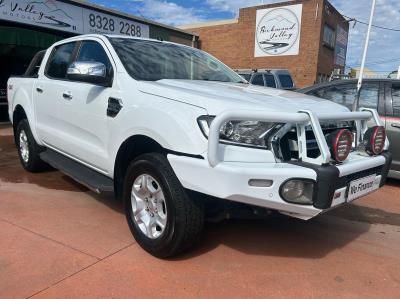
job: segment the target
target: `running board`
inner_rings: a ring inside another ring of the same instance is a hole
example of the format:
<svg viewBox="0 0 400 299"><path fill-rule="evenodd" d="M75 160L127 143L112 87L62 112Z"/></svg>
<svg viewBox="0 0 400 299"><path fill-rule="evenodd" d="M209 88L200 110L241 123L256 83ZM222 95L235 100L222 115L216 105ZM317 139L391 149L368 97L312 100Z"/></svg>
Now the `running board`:
<svg viewBox="0 0 400 299"><path fill-rule="evenodd" d="M110 192L114 192L114 184L112 179L89 168L57 152L47 148L44 152L40 153L40 157L42 160L63 173L69 176L78 182L84 185L93 191L97 193Z"/></svg>

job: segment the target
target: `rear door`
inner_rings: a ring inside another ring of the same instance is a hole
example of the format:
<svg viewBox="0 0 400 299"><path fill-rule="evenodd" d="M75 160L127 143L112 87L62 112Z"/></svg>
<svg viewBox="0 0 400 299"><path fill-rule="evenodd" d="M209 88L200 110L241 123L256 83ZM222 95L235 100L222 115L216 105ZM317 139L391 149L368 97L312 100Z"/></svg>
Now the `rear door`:
<svg viewBox="0 0 400 299"><path fill-rule="evenodd" d="M54 47L47 61L44 72L44 75L41 74L35 82L33 89L33 99L35 104L36 126L40 138L45 144L54 148L59 149L63 138L60 134L60 128L59 115L58 111L60 102L62 99L62 91L68 83L66 80L66 72L68 67L72 60L76 45L76 42L69 42Z"/></svg>
<svg viewBox="0 0 400 299"><path fill-rule="evenodd" d="M392 169L400 172L400 83L393 83L388 85L388 87L386 91L387 105L386 126L389 142L390 140L390 150L393 156Z"/></svg>

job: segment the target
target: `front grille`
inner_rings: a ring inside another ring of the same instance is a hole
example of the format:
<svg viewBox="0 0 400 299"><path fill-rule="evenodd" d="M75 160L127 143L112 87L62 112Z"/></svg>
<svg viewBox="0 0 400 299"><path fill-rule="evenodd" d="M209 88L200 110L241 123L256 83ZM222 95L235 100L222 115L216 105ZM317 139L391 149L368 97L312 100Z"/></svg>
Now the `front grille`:
<svg viewBox="0 0 400 299"><path fill-rule="evenodd" d="M339 177L338 180L338 182L337 189L342 188L348 186L350 182L361 178L366 177L370 175L376 174L377 175L381 175L382 173L383 166L380 166L373 168L362 171L348 175L343 177Z"/></svg>

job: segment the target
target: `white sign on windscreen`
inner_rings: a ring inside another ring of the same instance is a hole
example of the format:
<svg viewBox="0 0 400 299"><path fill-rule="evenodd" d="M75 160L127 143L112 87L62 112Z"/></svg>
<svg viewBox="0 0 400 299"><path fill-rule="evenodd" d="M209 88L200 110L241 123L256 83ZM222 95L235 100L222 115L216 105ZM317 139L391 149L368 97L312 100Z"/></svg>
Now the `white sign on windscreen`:
<svg viewBox="0 0 400 299"><path fill-rule="evenodd" d="M117 17L111 14L107 14L62 2L54 0L0 0L0 19L54 29L56 30L80 34L93 33L120 34L141 37L149 37L149 26L144 24L134 22L128 19Z"/></svg>
<svg viewBox="0 0 400 299"><path fill-rule="evenodd" d="M302 4L298 4L281 7L257 10L256 15L255 51L255 57L272 56L297 55L299 54L302 8Z"/></svg>

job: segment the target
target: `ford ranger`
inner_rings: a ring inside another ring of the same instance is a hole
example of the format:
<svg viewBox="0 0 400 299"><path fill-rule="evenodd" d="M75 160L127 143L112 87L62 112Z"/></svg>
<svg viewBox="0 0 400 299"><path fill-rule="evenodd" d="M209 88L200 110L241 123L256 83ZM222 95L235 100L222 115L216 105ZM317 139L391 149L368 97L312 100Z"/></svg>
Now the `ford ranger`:
<svg viewBox="0 0 400 299"><path fill-rule="evenodd" d="M83 35L57 42L47 50L37 54L23 77L10 77L7 84L8 92L9 116L13 124L15 140L21 163L27 171L36 172L42 170L47 163L64 172L96 192L111 192L123 200L127 221L134 237L143 248L154 256L164 258L178 254L189 247L198 237L203 227L206 198L238 203L242 206L271 210L293 217L307 220L340 205L344 205L381 187L386 180L391 160L385 131L375 110L363 108L355 112L332 102L301 94L248 84L245 80L217 59L201 50L168 42L109 35Z"/></svg>

